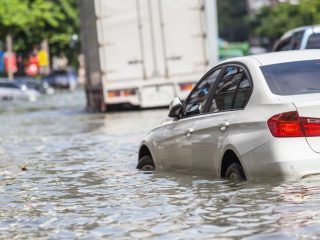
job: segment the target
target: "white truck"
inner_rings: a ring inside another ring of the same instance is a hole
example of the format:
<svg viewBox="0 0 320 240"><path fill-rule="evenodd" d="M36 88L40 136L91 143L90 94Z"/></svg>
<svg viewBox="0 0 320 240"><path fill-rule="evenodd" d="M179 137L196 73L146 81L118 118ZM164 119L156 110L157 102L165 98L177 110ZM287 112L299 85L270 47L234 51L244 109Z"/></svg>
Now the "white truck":
<svg viewBox="0 0 320 240"><path fill-rule="evenodd" d="M80 5L82 38L85 58L87 76L86 89L89 109L105 110L117 106L127 106L143 108L149 108L167 106L174 97L178 96L183 100L210 65L215 64L218 60L218 43L216 9L215 0L81 0Z"/></svg>

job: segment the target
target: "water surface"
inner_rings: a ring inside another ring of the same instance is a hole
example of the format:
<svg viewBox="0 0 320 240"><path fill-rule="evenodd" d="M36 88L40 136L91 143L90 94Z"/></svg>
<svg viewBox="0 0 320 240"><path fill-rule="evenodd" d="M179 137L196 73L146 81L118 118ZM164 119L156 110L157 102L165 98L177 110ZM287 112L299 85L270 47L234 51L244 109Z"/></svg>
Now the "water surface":
<svg viewBox="0 0 320 240"><path fill-rule="evenodd" d="M185 174L158 172L151 174L146 174L135 169L139 141L146 132L166 117L167 110L155 110L100 114L89 114L84 111L85 98L81 90L72 93L60 92L51 96L44 96L35 103L16 102L0 103L0 239L153 239L320 239L320 182L298 183L271 182L255 183L250 182L236 183Z"/></svg>

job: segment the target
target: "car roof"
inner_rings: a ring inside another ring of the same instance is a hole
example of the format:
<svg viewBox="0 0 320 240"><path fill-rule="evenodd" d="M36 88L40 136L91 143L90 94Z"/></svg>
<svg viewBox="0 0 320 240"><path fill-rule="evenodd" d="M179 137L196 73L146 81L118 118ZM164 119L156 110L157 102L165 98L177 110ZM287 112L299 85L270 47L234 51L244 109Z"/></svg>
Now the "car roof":
<svg viewBox="0 0 320 240"><path fill-rule="evenodd" d="M283 39L287 38L291 36L295 33L301 31L305 31L310 29L311 30L316 33L320 32L320 25L310 25L308 26L303 26L296 28L290 30L286 32L282 35L280 39L282 40Z"/></svg>
<svg viewBox="0 0 320 240"><path fill-rule="evenodd" d="M224 61L221 63L233 62L237 62L237 61L246 63L247 62L254 62L259 65L261 66L265 65L269 65L287 62L292 62L310 60L314 60L319 59L320 61L320 49L310 49L308 50L293 50L287 51L273 52L261 54L246 56L245 57L233 58Z"/></svg>

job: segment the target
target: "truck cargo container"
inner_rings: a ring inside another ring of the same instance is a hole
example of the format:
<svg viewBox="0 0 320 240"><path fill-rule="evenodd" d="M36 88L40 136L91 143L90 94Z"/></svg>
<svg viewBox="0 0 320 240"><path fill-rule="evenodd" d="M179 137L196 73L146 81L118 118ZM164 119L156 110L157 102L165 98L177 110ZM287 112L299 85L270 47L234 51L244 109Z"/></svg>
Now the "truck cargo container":
<svg viewBox="0 0 320 240"><path fill-rule="evenodd" d="M80 5L82 40L86 67L86 84L87 104L89 109L103 111L120 107L150 108L168 106L171 100L177 95L184 100L191 89L204 73L209 66L218 62L218 45L216 11L216 5L215 0L101 0L80 0Z"/></svg>

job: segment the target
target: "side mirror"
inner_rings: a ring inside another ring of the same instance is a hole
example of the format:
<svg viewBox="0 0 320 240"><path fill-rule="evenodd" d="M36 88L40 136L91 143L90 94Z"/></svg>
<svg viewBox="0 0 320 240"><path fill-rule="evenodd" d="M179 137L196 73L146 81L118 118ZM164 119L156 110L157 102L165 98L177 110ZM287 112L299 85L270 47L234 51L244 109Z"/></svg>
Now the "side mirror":
<svg viewBox="0 0 320 240"><path fill-rule="evenodd" d="M171 102L169 106L169 112L168 116L172 118L177 118L181 115L180 114L182 107L183 106L181 101L179 97L175 97Z"/></svg>

